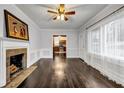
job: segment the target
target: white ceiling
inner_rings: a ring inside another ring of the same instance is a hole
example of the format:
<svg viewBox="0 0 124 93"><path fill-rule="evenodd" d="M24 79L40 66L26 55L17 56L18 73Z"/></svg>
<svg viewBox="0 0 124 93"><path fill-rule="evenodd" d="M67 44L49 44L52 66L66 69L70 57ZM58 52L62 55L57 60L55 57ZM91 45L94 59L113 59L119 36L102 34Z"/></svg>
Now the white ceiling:
<svg viewBox="0 0 124 93"><path fill-rule="evenodd" d="M108 5L102 4L66 4L65 7L67 11L70 10L74 10L76 11L76 15L72 16L68 16L69 20L70 21L64 22L66 21L55 20L57 21L52 20L52 18L54 15L47 13L47 11L48 9L55 10L57 9L58 5L52 4L36 4L38 5L34 4L20 4L16 6L18 7L28 16L41 28L44 29L77 29L87 22L88 20L94 16L104 8Z"/></svg>

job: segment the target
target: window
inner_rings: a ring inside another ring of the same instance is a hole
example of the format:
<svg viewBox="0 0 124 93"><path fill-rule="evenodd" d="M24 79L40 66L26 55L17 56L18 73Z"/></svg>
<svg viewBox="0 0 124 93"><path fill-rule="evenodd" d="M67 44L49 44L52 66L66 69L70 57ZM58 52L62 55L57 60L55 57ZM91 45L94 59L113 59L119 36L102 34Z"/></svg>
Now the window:
<svg viewBox="0 0 124 93"><path fill-rule="evenodd" d="M104 25L105 26L100 26L100 27L88 32L88 48L89 52L103 55L104 56L112 57L117 58L124 57L124 18L120 18L120 19L115 20Z"/></svg>
<svg viewBox="0 0 124 93"><path fill-rule="evenodd" d="M101 51L100 46L101 48L101 43L100 45L101 41L100 37L101 39L100 34L101 33L100 28L97 28L93 30L89 33L89 45L90 43L89 47L89 51L93 53L100 53Z"/></svg>
<svg viewBox="0 0 124 93"><path fill-rule="evenodd" d="M85 31L83 31L82 40L82 47L85 48L85 45L86 41L85 43L86 38Z"/></svg>
<svg viewBox="0 0 124 93"><path fill-rule="evenodd" d="M106 36L105 41L105 48L104 46L105 50L105 55L109 56L124 57L124 26L123 28L124 23L124 19L120 19L113 21L109 23L104 26L105 30L104 33L105 31L105 38Z"/></svg>

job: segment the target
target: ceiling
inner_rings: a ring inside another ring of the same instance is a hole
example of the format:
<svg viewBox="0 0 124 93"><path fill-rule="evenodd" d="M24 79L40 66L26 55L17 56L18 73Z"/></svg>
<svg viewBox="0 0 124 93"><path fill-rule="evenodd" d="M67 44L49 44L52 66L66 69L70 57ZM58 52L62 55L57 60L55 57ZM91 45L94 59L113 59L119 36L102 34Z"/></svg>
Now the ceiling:
<svg viewBox="0 0 124 93"><path fill-rule="evenodd" d="M69 20L65 22L65 21L56 20L52 20L52 19L54 15L49 13L47 13L48 8L49 9L54 10L56 10L59 5L51 4L18 4L20 5L15 5L19 8L30 18L41 28L44 29L77 29L87 22L88 20L94 16L104 8L108 5L102 4L67 4L66 3L65 8L67 11L74 10L76 11L76 14L73 16L68 16Z"/></svg>

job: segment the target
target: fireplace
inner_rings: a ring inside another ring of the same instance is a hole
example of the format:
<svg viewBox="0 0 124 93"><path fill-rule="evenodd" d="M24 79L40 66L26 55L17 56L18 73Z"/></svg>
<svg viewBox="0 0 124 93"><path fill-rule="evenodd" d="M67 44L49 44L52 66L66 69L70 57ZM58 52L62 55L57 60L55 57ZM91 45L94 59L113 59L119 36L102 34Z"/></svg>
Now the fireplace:
<svg viewBox="0 0 124 93"><path fill-rule="evenodd" d="M7 67L6 72L6 76L7 84L9 82L23 71L27 66L27 49L25 48L21 48L19 49L7 49L6 52L6 69Z"/></svg>
<svg viewBox="0 0 124 93"><path fill-rule="evenodd" d="M22 67L23 62L22 64L24 53L16 55L10 57L10 69L9 67L10 71L10 76L11 78L13 74L23 69L23 65Z"/></svg>

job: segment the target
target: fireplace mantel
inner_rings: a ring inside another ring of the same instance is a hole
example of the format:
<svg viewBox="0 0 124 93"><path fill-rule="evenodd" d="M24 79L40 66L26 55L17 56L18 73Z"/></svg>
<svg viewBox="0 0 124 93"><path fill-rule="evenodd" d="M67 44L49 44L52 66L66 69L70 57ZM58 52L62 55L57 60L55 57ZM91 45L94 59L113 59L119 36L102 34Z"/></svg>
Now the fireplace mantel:
<svg viewBox="0 0 124 93"><path fill-rule="evenodd" d="M29 41L25 41L12 39L4 38L0 38L0 87L2 87L6 85L6 50L9 49L16 49L23 48L27 48L27 66L28 68L30 66L29 61L30 63L29 58L30 60L29 52L30 54L29 45L30 44Z"/></svg>

